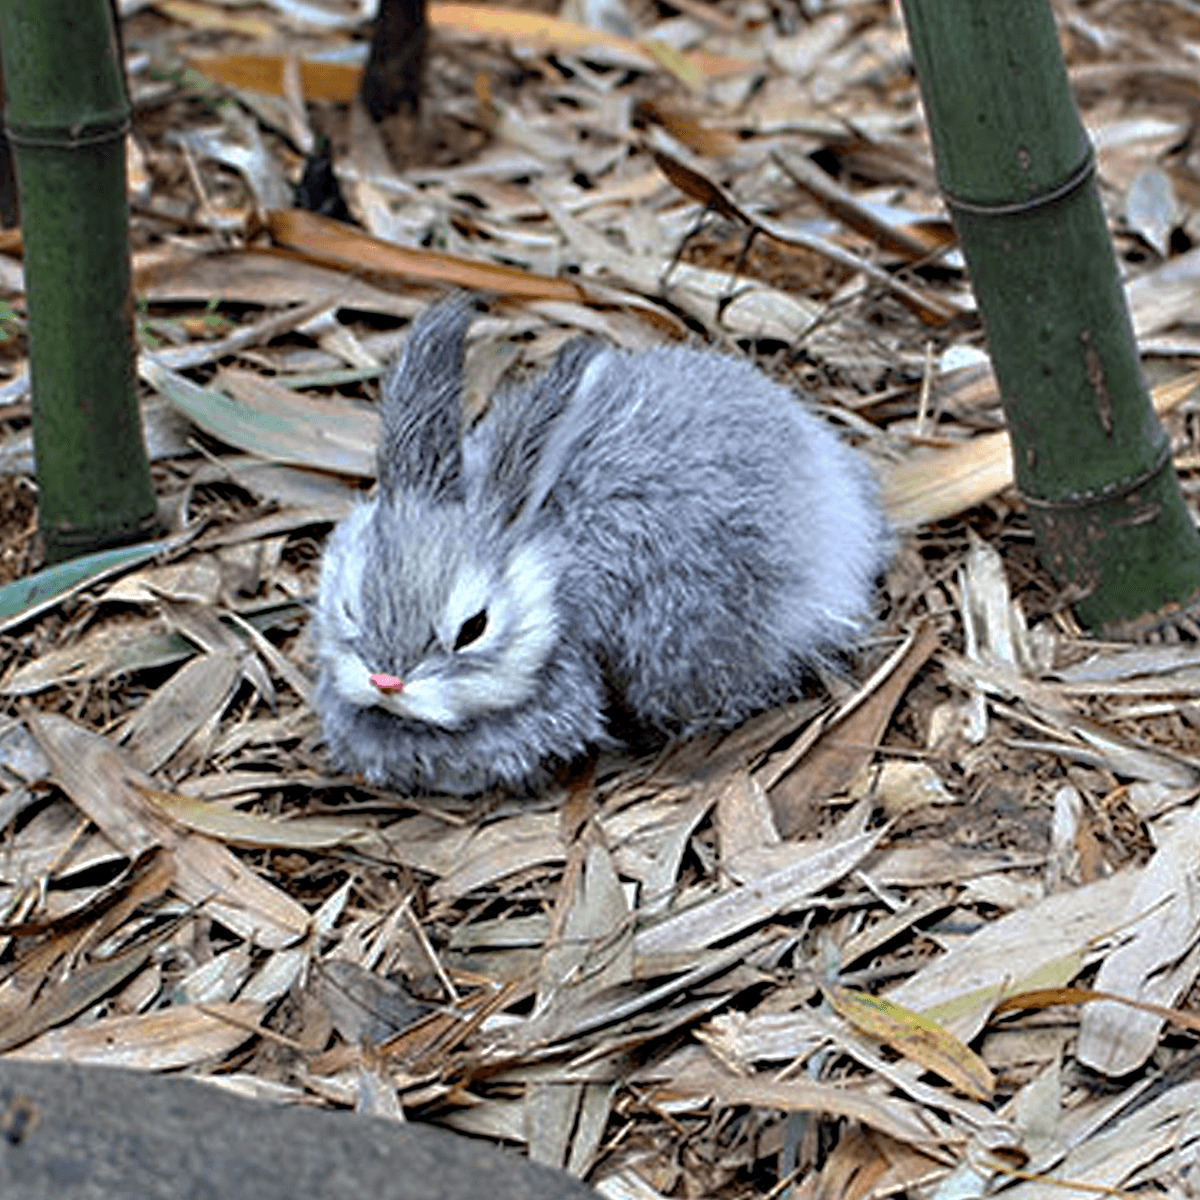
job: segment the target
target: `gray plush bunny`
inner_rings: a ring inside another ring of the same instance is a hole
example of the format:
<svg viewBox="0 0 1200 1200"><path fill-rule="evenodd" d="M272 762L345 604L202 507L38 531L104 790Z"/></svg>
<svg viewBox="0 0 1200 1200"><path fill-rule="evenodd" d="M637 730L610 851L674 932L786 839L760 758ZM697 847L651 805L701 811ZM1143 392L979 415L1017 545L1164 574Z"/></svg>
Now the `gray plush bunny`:
<svg viewBox="0 0 1200 1200"><path fill-rule="evenodd" d="M471 794L496 784L532 787L591 747L615 744L615 727L663 738L728 726L797 692L809 667L851 645L869 617L875 579L886 564L891 542L869 466L788 392L742 360L680 346L630 354L584 339L573 341L532 385L502 390L473 429L460 433L464 346L471 304L459 297L421 315L383 385L378 494L337 527L326 548L314 625L321 669L315 697L329 748L339 762L403 793L426 790Z"/></svg>

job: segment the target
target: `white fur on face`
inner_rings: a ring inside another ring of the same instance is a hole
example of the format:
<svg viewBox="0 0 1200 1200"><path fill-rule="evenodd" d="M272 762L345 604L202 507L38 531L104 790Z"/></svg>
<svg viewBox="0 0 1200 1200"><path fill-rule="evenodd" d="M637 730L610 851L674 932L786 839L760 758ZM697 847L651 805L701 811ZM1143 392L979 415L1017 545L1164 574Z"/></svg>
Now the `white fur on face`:
<svg viewBox="0 0 1200 1200"><path fill-rule="evenodd" d="M511 559L500 582L487 589L477 571L465 571L452 590L439 630L440 641L455 658L453 669L439 669L445 661L432 663L427 674L419 663L411 673L404 691L385 698L384 707L400 712L390 701L402 702L405 714L451 729L473 717L517 707L536 692L538 675L559 636L553 600L554 576L550 559L536 544L522 548ZM486 627L478 639L456 651L451 648L464 621L486 611Z"/></svg>
<svg viewBox="0 0 1200 1200"><path fill-rule="evenodd" d="M356 510L334 535L327 550L320 588L319 616L325 636L321 640L322 655L340 697L358 707L377 707L403 718L455 730L474 717L517 706L535 692L537 676L559 635L553 605L554 577L550 557L535 544L524 547L512 556L501 580L491 581L482 569L468 562L456 577L437 628L438 646L429 658L402 667L403 689L384 693L369 680L381 665L365 662L354 647L361 635L360 597L367 554L366 539L374 503ZM487 616L480 636L456 651L454 645L464 623L482 612Z"/></svg>

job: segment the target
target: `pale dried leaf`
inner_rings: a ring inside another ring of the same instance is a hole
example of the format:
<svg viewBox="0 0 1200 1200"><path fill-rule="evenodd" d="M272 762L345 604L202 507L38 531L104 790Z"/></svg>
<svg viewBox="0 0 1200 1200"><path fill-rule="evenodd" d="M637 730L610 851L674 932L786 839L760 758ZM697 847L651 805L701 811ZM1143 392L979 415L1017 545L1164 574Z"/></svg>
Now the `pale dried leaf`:
<svg viewBox="0 0 1200 1200"><path fill-rule="evenodd" d="M31 695L48 688L88 679L107 677L118 672L162 664L162 622L158 620L144 620L120 625L98 625L73 644L38 656L9 674L0 686L6 694Z"/></svg>
<svg viewBox="0 0 1200 1200"><path fill-rule="evenodd" d="M561 909L556 915L554 931L542 962L534 1011L535 1018L579 1008L592 996L627 982L633 978L633 931L628 902L607 848L594 839L589 839L583 859L566 872L563 882Z"/></svg>
<svg viewBox="0 0 1200 1200"><path fill-rule="evenodd" d="M1193 987L1200 964L1200 897L1197 886L1197 865L1200 861L1200 812L1193 808L1173 819L1164 818L1155 824L1158 848L1141 874L1120 918L1131 936L1107 955L1095 980L1095 989L1170 1008ZM1156 1048L1163 1021L1155 1015L1106 1002L1086 1005L1081 1016L1078 1061L1113 1078L1125 1075L1141 1066Z"/></svg>
<svg viewBox="0 0 1200 1200"><path fill-rule="evenodd" d="M843 877L864 859L882 838L884 831L880 829L816 850L805 846L793 862L742 887L735 887L717 896L694 904L640 931L635 939L635 950L640 958L660 954L677 954L705 947L759 924L770 917L802 908L819 892Z"/></svg>
<svg viewBox="0 0 1200 1200"><path fill-rule="evenodd" d="M854 1120L886 1133L903 1143L936 1148L946 1143L947 1133L918 1106L892 1097L880 1098L860 1090L823 1083L779 1082L760 1076L744 1078L721 1074L710 1067L684 1073L663 1090L668 1094L707 1096L724 1105L742 1105L786 1111L834 1114Z"/></svg>
<svg viewBox="0 0 1200 1200"><path fill-rule="evenodd" d="M659 911L670 902L687 846L696 828L712 806L714 798L706 788L700 794L685 802L669 792L662 792L616 813L601 816L600 823L612 848L613 857L622 875L640 882L639 911L644 915Z"/></svg>
<svg viewBox="0 0 1200 1200"><path fill-rule="evenodd" d="M277 392L264 384L247 402L235 400L214 389L200 387L182 375L167 368L149 355L141 356L141 375L202 429L227 444L274 461L312 467L316 466L343 474L373 477L375 469L374 450L378 426L373 414L360 409L330 405L325 412L313 403L292 398L292 404L283 404Z"/></svg>
<svg viewBox="0 0 1200 1200"><path fill-rule="evenodd" d="M885 761L874 782L872 794L889 818L896 818L906 813L925 807L951 804L955 801L938 774L928 763L892 760Z"/></svg>
<svg viewBox="0 0 1200 1200"><path fill-rule="evenodd" d="M151 567L128 575L110 585L99 595L101 600L140 604L153 604L160 598L213 606L217 602L221 577L218 565L209 556L199 555L180 563Z"/></svg>
<svg viewBox="0 0 1200 1200"><path fill-rule="evenodd" d="M264 817L215 803L196 800L179 794L148 789L142 794L172 822L233 845L314 850L321 848L350 844L370 835L362 826L319 818L280 819Z"/></svg>
<svg viewBox="0 0 1200 1200"><path fill-rule="evenodd" d="M1104 1130L1082 1139L1049 1172L1045 1158L1033 1164L1040 1173L1051 1175L1055 1183L1035 1181L1020 1183L1006 1190L1015 1200L1062 1200L1061 1181L1082 1184L1090 1191L1122 1187L1139 1169L1167 1154L1178 1164L1193 1162L1200 1147L1200 1131L1194 1119L1200 1103L1200 1083L1189 1081L1170 1088L1163 1094L1140 1105L1130 1105L1128 1113L1117 1116Z"/></svg>
<svg viewBox="0 0 1200 1200"><path fill-rule="evenodd" d="M1170 176L1157 167L1147 167L1138 173L1126 193L1124 214L1127 224L1138 234L1164 259L1168 255L1170 237L1176 222L1180 208Z"/></svg>
<svg viewBox="0 0 1200 1200"><path fill-rule="evenodd" d="M555 1167L565 1167L569 1153L572 1131L575 1125L583 1095L583 1085L542 1082L532 1082L526 1087L525 1110L525 1126L530 1160Z"/></svg>
<svg viewBox="0 0 1200 1200"><path fill-rule="evenodd" d="M489 824L469 838L457 853L453 869L447 870L431 890L431 895L439 901L449 901L529 867L552 865L563 861L565 852L557 814L540 814L532 813Z"/></svg>
<svg viewBox="0 0 1200 1200"><path fill-rule="evenodd" d="M57 715L33 714L28 718L31 730L49 759L54 778L73 801L131 859L160 844L172 850L176 860L178 893L189 903L202 904L229 929L265 947L277 948L298 940L308 929L309 917L301 905L256 874L223 847L198 834L181 834L156 813L144 794L153 788L110 742Z"/></svg>
<svg viewBox="0 0 1200 1200"><path fill-rule="evenodd" d="M107 1018L90 1025L72 1026L47 1032L5 1056L30 1061L58 1061L152 1071L177 1069L221 1058L251 1038L265 1006L242 999L236 1002L177 1006L149 1014Z"/></svg>
<svg viewBox="0 0 1200 1200"><path fill-rule="evenodd" d="M1055 894L989 924L915 974L912 978L885 993L889 999L928 1016L935 1009L938 1022L964 1042L970 1042L985 1022L994 1004L1005 995L1023 989L1022 982L1050 964L1087 951L1098 940L1120 932L1120 913L1125 911L1140 874L1129 869L1069 892Z"/></svg>
<svg viewBox="0 0 1200 1200"><path fill-rule="evenodd" d="M125 747L132 760L143 770L152 773L160 769L186 743L212 724L214 718L222 715L236 693L241 681L242 671L238 655L220 652L200 655L187 662L163 685L159 687L125 727L124 736Z"/></svg>

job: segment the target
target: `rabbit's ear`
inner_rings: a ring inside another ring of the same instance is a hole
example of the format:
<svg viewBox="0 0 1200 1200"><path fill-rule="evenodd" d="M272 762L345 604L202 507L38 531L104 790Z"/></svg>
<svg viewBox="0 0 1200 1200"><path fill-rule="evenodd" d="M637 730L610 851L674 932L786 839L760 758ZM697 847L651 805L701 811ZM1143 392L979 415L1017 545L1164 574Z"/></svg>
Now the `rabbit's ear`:
<svg viewBox="0 0 1200 1200"><path fill-rule="evenodd" d="M501 402L505 411L498 416L506 427L500 440L503 448L495 464L496 486L510 521L522 510L530 511L530 483L535 477L551 432L571 402L587 365L603 347L601 343L585 335L573 339L560 350L553 363L526 391L507 395ZM532 504L535 509L544 495Z"/></svg>
<svg viewBox="0 0 1200 1200"><path fill-rule="evenodd" d="M432 307L414 321L400 355L385 378L382 388L382 430L377 467L381 491L386 497L403 488L418 491L439 499L454 500L462 499L462 458L460 436L462 382L466 331L474 315L470 296L462 295Z"/></svg>

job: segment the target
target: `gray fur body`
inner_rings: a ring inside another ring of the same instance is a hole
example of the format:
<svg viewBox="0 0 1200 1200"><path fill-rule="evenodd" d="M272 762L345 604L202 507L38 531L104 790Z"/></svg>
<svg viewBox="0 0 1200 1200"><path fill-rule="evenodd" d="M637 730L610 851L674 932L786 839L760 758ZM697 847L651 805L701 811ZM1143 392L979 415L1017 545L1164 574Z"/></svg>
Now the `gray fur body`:
<svg viewBox="0 0 1200 1200"><path fill-rule="evenodd" d="M891 542L869 466L788 392L743 360L676 346L633 355L581 340L567 345L549 371L530 386L503 391L467 435L459 436L463 349L470 308L459 300L433 308L419 319L384 385L378 495L337 528L327 546L314 625L322 670L315 694L329 748L341 763L402 792L429 790L471 793L495 784L530 786L591 747L614 743L608 719L615 710L656 736L682 736L728 726L797 692L810 666L853 644L869 617L875 578L885 565ZM392 676L404 686L381 692L371 676Z"/></svg>

